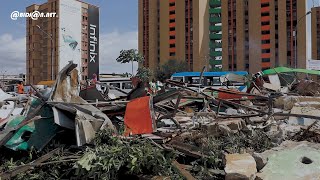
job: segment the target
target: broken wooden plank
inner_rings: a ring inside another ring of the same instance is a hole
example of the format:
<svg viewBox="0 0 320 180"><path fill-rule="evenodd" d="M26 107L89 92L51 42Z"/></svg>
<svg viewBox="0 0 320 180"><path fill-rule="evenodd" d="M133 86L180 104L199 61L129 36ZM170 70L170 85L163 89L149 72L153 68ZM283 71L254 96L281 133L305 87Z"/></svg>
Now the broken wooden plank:
<svg viewBox="0 0 320 180"><path fill-rule="evenodd" d="M175 159L172 163L173 166L177 168L181 175L185 177L187 180L196 180L196 178L194 178L190 172L185 169L184 165L183 165L179 163L178 163Z"/></svg>
<svg viewBox="0 0 320 180"><path fill-rule="evenodd" d="M208 158L208 156L196 151L198 149L199 149L198 147L194 146L181 142L175 141L177 140L173 140L168 144L166 145L169 146L173 148L178 151L179 151L188 156L190 156L196 158Z"/></svg>
<svg viewBox="0 0 320 180"><path fill-rule="evenodd" d="M7 180L5 179L10 179L20 173L27 171L33 167L34 167L34 164L39 164L49 159L55 154L60 151L60 148L57 148L44 155L32 162L28 164L19 166L15 168L12 170L5 172L1 174L0 175L0 179Z"/></svg>

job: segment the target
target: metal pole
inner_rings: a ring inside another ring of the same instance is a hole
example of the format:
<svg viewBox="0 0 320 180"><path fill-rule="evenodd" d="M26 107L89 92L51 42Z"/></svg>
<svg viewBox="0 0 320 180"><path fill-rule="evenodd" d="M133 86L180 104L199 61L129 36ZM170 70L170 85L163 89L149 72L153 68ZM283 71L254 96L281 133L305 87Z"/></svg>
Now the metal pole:
<svg viewBox="0 0 320 180"><path fill-rule="evenodd" d="M132 69L132 73L131 77L133 77L133 59L131 59Z"/></svg>

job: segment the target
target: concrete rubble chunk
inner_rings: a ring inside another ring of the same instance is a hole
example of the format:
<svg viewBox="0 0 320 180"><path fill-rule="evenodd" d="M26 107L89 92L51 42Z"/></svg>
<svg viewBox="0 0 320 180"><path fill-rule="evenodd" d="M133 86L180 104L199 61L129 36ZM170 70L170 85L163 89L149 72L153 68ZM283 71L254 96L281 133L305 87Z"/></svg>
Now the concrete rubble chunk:
<svg viewBox="0 0 320 180"><path fill-rule="evenodd" d="M294 114L308 115L317 116L320 114L320 109L319 109L312 107L299 107L295 106L291 109L291 113ZM293 116L289 117L289 124L293 124L297 125L308 126L315 122L316 120L314 119L298 117L291 117Z"/></svg>
<svg viewBox="0 0 320 180"><path fill-rule="evenodd" d="M267 163L267 159L264 157L259 153L254 152L252 155L252 156L255 160L256 161L257 171L260 171Z"/></svg>
<svg viewBox="0 0 320 180"><path fill-rule="evenodd" d="M220 119L217 123L220 125L225 125L229 127L232 131L238 131L242 129L245 125L244 120L240 118L227 118L229 119L224 119L220 121Z"/></svg>
<svg viewBox="0 0 320 180"><path fill-rule="evenodd" d="M272 180L281 180L285 177L286 179L295 180L302 179L315 180L320 179L320 144L312 143L304 141L299 142L289 141L284 141L280 146L266 151L260 154L261 156L268 159L268 163L266 165L257 175L257 179Z"/></svg>
<svg viewBox="0 0 320 180"><path fill-rule="evenodd" d="M206 131L210 134L215 135L227 135L231 133L235 133L239 131L245 127L245 123L243 119L239 118L229 118L227 119L219 120L211 123L202 125L202 129Z"/></svg>
<svg viewBox="0 0 320 180"><path fill-rule="evenodd" d="M244 154L226 154L225 157L225 169L224 169L226 174L225 179L228 180L254 180L256 176L257 171L256 166L256 161L250 154L246 153Z"/></svg>
<svg viewBox="0 0 320 180"><path fill-rule="evenodd" d="M307 103L308 105L309 106L317 107L319 106L320 98L318 97L297 96L296 96L283 96L276 99L275 98L274 105L275 107L286 110L290 110L295 106L305 106Z"/></svg>

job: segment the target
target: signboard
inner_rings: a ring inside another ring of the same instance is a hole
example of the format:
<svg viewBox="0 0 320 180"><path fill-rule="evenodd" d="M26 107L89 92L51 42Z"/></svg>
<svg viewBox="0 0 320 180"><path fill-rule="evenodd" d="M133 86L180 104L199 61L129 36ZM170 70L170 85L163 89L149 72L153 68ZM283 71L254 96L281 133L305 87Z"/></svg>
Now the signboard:
<svg viewBox="0 0 320 180"><path fill-rule="evenodd" d="M320 70L320 60L314 60L311 59L307 60L307 68L305 69L310 70Z"/></svg>
<svg viewBox="0 0 320 180"><path fill-rule="evenodd" d="M82 7L81 2L73 0L60 0L59 3L59 41L59 59L58 63L59 67L59 71L67 65L69 60L74 62L72 63L78 64L77 68L80 73L81 59L81 17L82 19L81 9Z"/></svg>
<svg viewBox="0 0 320 180"><path fill-rule="evenodd" d="M95 7L96 6L89 5L88 10L88 40L89 44L88 49L88 79L92 79L100 77L99 76L99 8Z"/></svg>

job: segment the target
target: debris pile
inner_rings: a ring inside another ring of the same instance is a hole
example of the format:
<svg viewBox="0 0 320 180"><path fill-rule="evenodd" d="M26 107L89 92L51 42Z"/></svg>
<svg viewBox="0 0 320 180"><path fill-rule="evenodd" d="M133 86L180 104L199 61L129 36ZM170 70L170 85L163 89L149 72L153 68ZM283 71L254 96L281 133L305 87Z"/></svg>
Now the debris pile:
<svg viewBox="0 0 320 180"><path fill-rule="evenodd" d="M166 89L158 93L146 93L144 84L140 80L133 78L134 87L131 92L127 93L118 88L100 84L80 89L76 65L70 62L59 74L53 88L39 91L35 88L35 95L22 95L16 96L0 91L0 147L1 158L0 175L1 179L42 179L47 178L66 179L198 179L280 179L285 176L291 179L320 179L319 168L320 116L320 85L314 81L302 79L294 73L317 74L318 72L298 69L276 68L255 74L251 77L229 74L220 79L227 87L236 82L247 83L246 93L234 88L219 88L168 80L165 85ZM112 93L119 91L117 97Z"/></svg>

